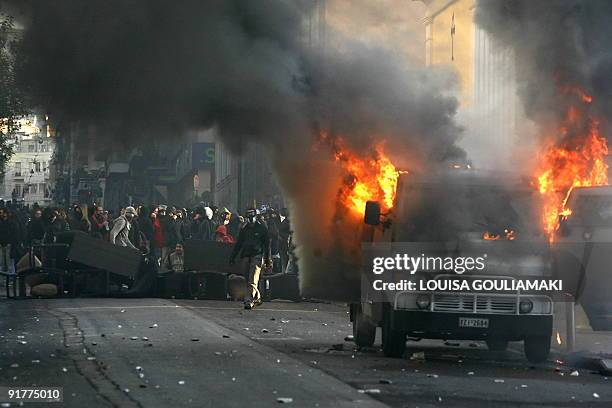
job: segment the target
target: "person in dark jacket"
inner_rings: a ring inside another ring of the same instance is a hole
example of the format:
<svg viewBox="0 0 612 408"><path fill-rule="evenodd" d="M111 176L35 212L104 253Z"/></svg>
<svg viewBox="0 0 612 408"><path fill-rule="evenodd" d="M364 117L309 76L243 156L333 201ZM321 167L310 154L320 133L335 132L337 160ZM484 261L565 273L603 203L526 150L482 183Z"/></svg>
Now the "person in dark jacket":
<svg viewBox="0 0 612 408"><path fill-rule="evenodd" d="M9 273L15 273L15 259L18 255L19 235L19 228L17 224L14 220L10 219L8 211L6 208L0 208L0 270Z"/></svg>
<svg viewBox="0 0 612 408"><path fill-rule="evenodd" d="M74 205L72 211L69 223L70 223L70 230L77 231L81 231L89 234L91 231L91 224L87 216L87 207L85 206Z"/></svg>
<svg viewBox="0 0 612 408"><path fill-rule="evenodd" d="M281 263L281 268L284 273L286 269L288 264L290 249L291 251L292 231L289 218L289 213L287 208L283 208L280 212L279 221L279 247Z"/></svg>
<svg viewBox="0 0 612 408"><path fill-rule="evenodd" d="M42 211L39 207L33 211L32 218L28 223L26 229L26 244L29 248L33 245L39 244L43 241L45 232L45 227L44 222L42 216Z"/></svg>
<svg viewBox="0 0 612 408"><path fill-rule="evenodd" d="M56 208L52 211L51 216L49 220L49 227L46 232L44 242L51 243L55 242L57 235L61 233L69 230L68 224L65 219L65 215L61 210Z"/></svg>
<svg viewBox="0 0 612 408"><path fill-rule="evenodd" d="M212 217L212 210L208 207L198 207L195 211L191 226L191 235L192 239L205 240L214 240L215 235L215 229L213 228Z"/></svg>
<svg viewBox="0 0 612 408"><path fill-rule="evenodd" d="M243 271L246 278L247 289L244 304L244 309L251 309L261 304L262 300L258 287L260 273L263 265L271 266L270 247L270 240L267 228L263 224L258 221L258 214L257 210L253 208L249 208L246 212L247 223L240 231L237 240L230 257L230 264L234 264L237 256L240 255Z"/></svg>
<svg viewBox="0 0 612 408"><path fill-rule="evenodd" d="M145 206L140 206L138 210L138 219L137 219L139 226L140 230L144 235L149 242L152 242L154 239L154 229L153 224L151 220L150 214L150 210Z"/></svg>

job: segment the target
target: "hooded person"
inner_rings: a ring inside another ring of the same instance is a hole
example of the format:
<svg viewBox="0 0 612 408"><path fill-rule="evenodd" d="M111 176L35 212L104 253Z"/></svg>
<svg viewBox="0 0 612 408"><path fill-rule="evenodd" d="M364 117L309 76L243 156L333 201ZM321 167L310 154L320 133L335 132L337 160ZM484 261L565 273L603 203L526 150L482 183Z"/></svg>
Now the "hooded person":
<svg viewBox="0 0 612 408"><path fill-rule="evenodd" d="M115 245L137 249L135 245L129 240L130 231L132 227L131 223L136 215L136 211L134 207L128 206L123 213L123 214L114 220L113 227L110 233L110 242Z"/></svg>
<svg viewBox="0 0 612 408"><path fill-rule="evenodd" d="M220 225L216 228L215 233L215 241L219 242L228 243L235 243L235 241L234 237L229 234L226 225Z"/></svg>

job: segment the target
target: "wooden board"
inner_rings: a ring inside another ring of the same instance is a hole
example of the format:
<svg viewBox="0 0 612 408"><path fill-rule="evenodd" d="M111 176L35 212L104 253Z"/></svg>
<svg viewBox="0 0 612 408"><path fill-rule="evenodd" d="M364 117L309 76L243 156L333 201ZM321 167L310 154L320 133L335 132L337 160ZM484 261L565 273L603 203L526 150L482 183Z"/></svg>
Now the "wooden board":
<svg viewBox="0 0 612 408"><path fill-rule="evenodd" d="M99 239L94 238L85 233L78 231L72 231L65 233L59 235L57 241L68 243L70 247L66 256L68 260L84 265L91 268L99 269L108 271L112 273L128 277L134 277L138 272L141 261L141 256L139 251L130 248L113 245L109 242Z"/></svg>
<svg viewBox="0 0 612 408"><path fill-rule="evenodd" d="M198 240L186 240L184 243L184 250L185 254L184 267L186 271L190 270L195 271L213 271L225 273L236 273L237 269L234 265L229 265L229 259L233 248L233 244L212 241Z"/></svg>

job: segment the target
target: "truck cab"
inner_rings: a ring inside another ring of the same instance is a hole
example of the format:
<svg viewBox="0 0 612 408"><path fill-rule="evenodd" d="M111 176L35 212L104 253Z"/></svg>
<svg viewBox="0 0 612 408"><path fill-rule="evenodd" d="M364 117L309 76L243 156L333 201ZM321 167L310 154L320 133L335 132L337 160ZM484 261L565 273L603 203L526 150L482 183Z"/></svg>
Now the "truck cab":
<svg viewBox="0 0 612 408"><path fill-rule="evenodd" d="M368 203L364 217L367 228L372 228L372 242L388 242L391 246L404 242L443 243L457 254L466 251L488 254L487 270L462 274L459 279L471 280L483 277L509 281L525 278L551 278L548 240L535 221L540 219L534 205L534 190L504 177L467 170L425 176L403 175L399 178L394 206L389 214L380 214L380 205L374 202ZM355 341L358 346L373 346L377 326L381 327L383 353L389 357L401 357L405 352L406 338L455 340L484 340L491 350L500 351L506 349L510 341L523 341L526 358L532 362L543 362L549 356L553 317L553 301L550 296L537 293L525 293L518 290L504 293L480 291L413 290L396 292L387 302L375 301L366 293L362 293L361 303L351 304L351 317ZM448 279L448 272L435 272L427 279Z"/></svg>

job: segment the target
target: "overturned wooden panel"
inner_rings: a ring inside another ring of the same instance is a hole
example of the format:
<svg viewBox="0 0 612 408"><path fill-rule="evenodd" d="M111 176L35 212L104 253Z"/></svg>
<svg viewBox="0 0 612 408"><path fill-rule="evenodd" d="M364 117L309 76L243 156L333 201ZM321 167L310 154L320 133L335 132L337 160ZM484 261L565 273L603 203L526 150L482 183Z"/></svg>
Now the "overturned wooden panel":
<svg viewBox="0 0 612 408"><path fill-rule="evenodd" d="M228 264L233 247L233 244L212 241L198 240L186 240L184 244L185 259L184 264L184 270L203 271L213 271L225 273L234 273L236 267Z"/></svg>
<svg viewBox="0 0 612 408"><path fill-rule="evenodd" d="M72 231L58 236L58 242L63 242L70 245L66 258L71 261L92 268L104 270L120 275L130 277L134 277L138 272L141 260L140 252L130 248L113 245L110 242L94 238L85 233L77 231Z"/></svg>

